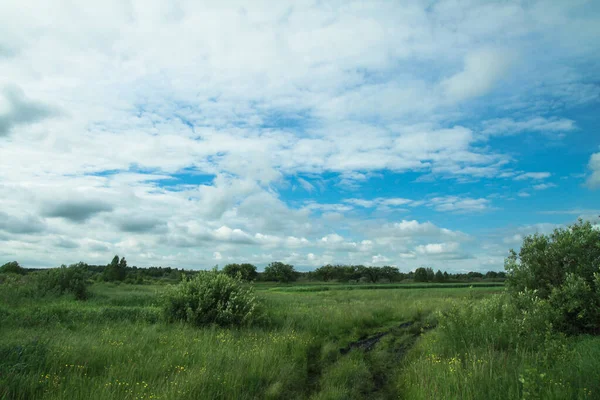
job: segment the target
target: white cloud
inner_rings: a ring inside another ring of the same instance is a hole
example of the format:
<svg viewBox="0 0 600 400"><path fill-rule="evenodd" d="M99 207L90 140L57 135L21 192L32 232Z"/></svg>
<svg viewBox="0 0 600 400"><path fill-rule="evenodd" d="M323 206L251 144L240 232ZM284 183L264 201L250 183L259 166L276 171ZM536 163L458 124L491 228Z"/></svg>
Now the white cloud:
<svg viewBox="0 0 600 400"><path fill-rule="evenodd" d="M557 185L553 183L541 183L543 184L538 184L533 186L533 189L538 190L545 190L550 188L557 187Z"/></svg>
<svg viewBox="0 0 600 400"><path fill-rule="evenodd" d="M522 173L514 178L514 180L518 181L531 179L532 180L540 180L545 179L551 176L551 173L547 172L530 172L526 173Z"/></svg>
<svg viewBox="0 0 600 400"><path fill-rule="evenodd" d="M490 202L488 199L480 198L476 199L472 198L462 198L455 196L448 196L444 197L436 197L426 202L437 211L446 211L462 213L471 212L479 212L488 210Z"/></svg>
<svg viewBox="0 0 600 400"><path fill-rule="evenodd" d="M264 261L283 258L310 265L336 259L368 263L377 256L419 262L426 256L413 250L426 241L460 241L469 235L439 227L432 222L379 220L356 207L375 208L374 214L387 209L430 207L438 211L473 212L492 208L488 199L441 195L414 200L372 192L368 200L359 198L370 192L351 193L385 175L408 172L457 182L511 175L516 157L493 147L487 136L530 131L562 133L575 129L576 122L556 116L566 104L590 104L598 98L598 89L571 60L593 60L597 52L598 24L575 4L518 4L438 2L432 5L401 2L347 2L342 6L305 2L227 3L107 0L92 5L60 0L5 4L0 15L0 88L0 124L0 233L4 252L37 266L73 261L108 262L115 251L126 251L131 263L170 263L203 268L214 261L210 254ZM297 183L312 201L291 202L282 189ZM485 107L493 119L482 127L477 121L481 109L468 99L486 95ZM355 201L329 200L332 204L319 204L315 198L337 185L341 199L353 197ZM332 232L343 233L342 240L320 241ZM588 185L597 187L594 159ZM526 56L536 48L535 59Z"/></svg>
<svg viewBox="0 0 600 400"><path fill-rule="evenodd" d="M314 190L315 192L315 187L311 183L306 180L302 178L297 178L297 179L300 184L307 192L312 193Z"/></svg>
<svg viewBox="0 0 600 400"><path fill-rule="evenodd" d="M594 189L600 187L600 153L594 153L590 158L588 166L592 174L588 177L586 182L589 187Z"/></svg>
<svg viewBox="0 0 600 400"><path fill-rule="evenodd" d="M483 133L487 135L513 135L525 132L537 132L551 134L559 134L572 131L576 129L575 121L570 119L554 117L549 118L541 117L533 117L529 119L517 121L511 118L506 118L484 121L483 126Z"/></svg>
<svg viewBox="0 0 600 400"><path fill-rule="evenodd" d="M513 61L514 56L510 52L488 49L469 52L464 59L464 67L462 71L445 80L441 83L448 97L453 100L459 101L481 96L487 94L498 82L506 73Z"/></svg>
<svg viewBox="0 0 600 400"><path fill-rule="evenodd" d="M457 251L460 247L459 243L453 242L446 243L434 243L423 245L418 246L414 249L421 254L436 255L448 253L453 253Z"/></svg>

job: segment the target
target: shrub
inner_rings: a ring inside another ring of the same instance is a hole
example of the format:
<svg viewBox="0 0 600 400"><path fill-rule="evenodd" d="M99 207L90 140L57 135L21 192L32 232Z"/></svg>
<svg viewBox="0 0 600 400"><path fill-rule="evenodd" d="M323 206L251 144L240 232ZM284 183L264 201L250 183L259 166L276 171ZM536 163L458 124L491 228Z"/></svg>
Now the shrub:
<svg viewBox="0 0 600 400"><path fill-rule="evenodd" d="M36 275L37 281L37 286L38 294L43 295L55 294L56 295L62 295L68 293L73 294L77 300L84 300L88 298L89 294L86 281L86 265L82 262L68 267L63 265L59 268L51 269L40 272Z"/></svg>
<svg viewBox="0 0 600 400"><path fill-rule="evenodd" d="M253 324L261 318L262 308L254 293L253 288L244 283L238 276L234 277L214 271L202 271L194 277L169 288L166 292L163 299L163 310L167 321L183 321L196 326L200 326L214 323L221 326L237 326Z"/></svg>
<svg viewBox="0 0 600 400"><path fill-rule="evenodd" d="M547 300L551 308L556 311L552 322L557 329L567 333L596 332L600 329L600 239L600 232L589 222L580 221L566 228L557 229L550 235L535 234L525 237L519 254L512 250L505 262L505 267L508 273L507 280L507 288L514 295L528 290L541 299Z"/></svg>

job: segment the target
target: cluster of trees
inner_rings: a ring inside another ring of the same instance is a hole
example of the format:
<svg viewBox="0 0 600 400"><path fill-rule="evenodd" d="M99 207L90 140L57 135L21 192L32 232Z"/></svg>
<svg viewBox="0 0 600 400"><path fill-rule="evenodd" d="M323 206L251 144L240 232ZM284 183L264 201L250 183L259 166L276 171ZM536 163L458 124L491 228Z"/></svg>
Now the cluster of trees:
<svg viewBox="0 0 600 400"><path fill-rule="evenodd" d="M348 282L361 280L373 283L383 280L391 282L399 281L405 278L405 274L401 273L398 268L389 266L378 267L359 265L326 265L318 268L314 271L307 273L307 278L311 280L323 281L327 282L329 281Z"/></svg>
<svg viewBox="0 0 600 400"><path fill-rule="evenodd" d="M417 282L461 282L488 279L503 280L507 275L503 272L497 272L491 271L485 274L477 272L471 272L464 274L451 274L439 270L435 273L432 268L419 267L413 272L404 273L400 272L398 268L390 266L385 266L379 267L359 265L325 265L311 272L306 273L308 280L325 281L351 282L364 281L372 283L382 282L398 282L406 280L411 280Z"/></svg>
<svg viewBox="0 0 600 400"><path fill-rule="evenodd" d="M434 272L432 268L418 267L414 272L402 273L397 267L387 266L378 267L359 265L326 265L309 272L302 272L296 271L293 265L280 262L273 262L265 267L264 272L258 272L257 267L251 263L231 264L225 265L221 271L231 277L238 277L245 281L270 281L286 283L293 282L299 279L311 281L321 281L325 282L334 281L343 283L354 282L367 282L371 283L411 281L420 282L458 282L482 280L502 280L506 279L506 273L491 271L484 274L478 272L460 273L453 274L440 271ZM193 276L199 272L168 267L159 267L139 268L135 266L129 267L125 258L115 255L110 263L106 265L89 265L81 262L77 264L81 270L85 271L87 279L111 282L120 282L141 284L151 279L161 279L173 281L180 281L183 276ZM0 267L0 272L7 272L24 275L27 271L14 261Z"/></svg>

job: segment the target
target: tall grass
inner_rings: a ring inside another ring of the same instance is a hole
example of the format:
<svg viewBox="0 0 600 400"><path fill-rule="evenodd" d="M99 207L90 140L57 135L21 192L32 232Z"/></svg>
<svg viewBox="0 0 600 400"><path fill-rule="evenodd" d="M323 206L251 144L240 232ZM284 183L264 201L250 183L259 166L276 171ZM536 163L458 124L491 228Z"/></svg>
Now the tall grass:
<svg viewBox="0 0 600 400"><path fill-rule="evenodd" d="M600 337L568 337L554 332L548 324L543 305L522 310L502 294L477 302L461 303L439 316L439 327L421 340L405 362L405 367L398 379L398 392L406 399L590 399L600 397Z"/></svg>
<svg viewBox="0 0 600 400"><path fill-rule="evenodd" d="M91 287L89 300L80 303L64 297L11 305L0 304L0 399L181 399L330 398L360 398L373 389L370 356L355 351L341 357L339 350L358 338L446 308L449 300L468 301L465 289L448 289L363 291L289 292L262 291L258 293L270 314L270 325L232 329L213 327L195 328L181 324L167 324L161 319L157 299L165 286L132 286L101 283ZM491 289L473 289L476 297L486 297Z"/></svg>

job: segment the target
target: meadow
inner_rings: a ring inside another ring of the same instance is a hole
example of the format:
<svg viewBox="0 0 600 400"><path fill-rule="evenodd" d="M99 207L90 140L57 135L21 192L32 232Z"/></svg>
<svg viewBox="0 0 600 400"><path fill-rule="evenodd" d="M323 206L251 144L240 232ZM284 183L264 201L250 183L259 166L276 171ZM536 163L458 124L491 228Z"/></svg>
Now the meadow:
<svg viewBox="0 0 600 400"><path fill-rule="evenodd" d="M350 290L348 285L255 284L257 297L264 303L268 318L260 324L249 327L223 328L215 326L195 327L182 323L168 323L162 318L160 302L166 286L96 283L91 286L88 301L76 301L70 296L30 298L7 294L0 297L0 399L9 399L399 399L448 399L597 398L600 391L600 339L590 336L566 337L549 335L528 342L515 337L513 343L498 344L498 337L511 337L511 325L494 323L493 301L501 308L503 287L474 287L384 285L376 289L369 285L355 286ZM480 324L469 323L470 315L479 320Z"/></svg>

